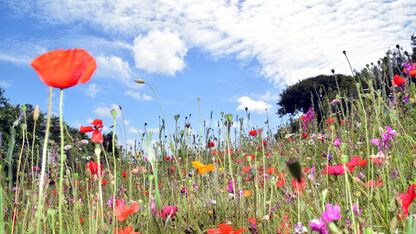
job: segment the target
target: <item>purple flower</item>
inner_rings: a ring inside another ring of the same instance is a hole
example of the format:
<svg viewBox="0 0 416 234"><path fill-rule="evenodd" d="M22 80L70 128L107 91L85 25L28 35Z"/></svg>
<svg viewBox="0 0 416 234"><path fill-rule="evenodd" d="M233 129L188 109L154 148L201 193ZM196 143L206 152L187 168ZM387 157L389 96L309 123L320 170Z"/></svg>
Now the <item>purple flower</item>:
<svg viewBox="0 0 416 234"><path fill-rule="evenodd" d="M321 217L325 223L329 223L335 221L333 220L337 220L341 219L341 215L340 206L338 205L333 205L327 202L325 211L322 213L322 217Z"/></svg>
<svg viewBox="0 0 416 234"><path fill-rule="evenodd" d="M382 133L381 138L382 139L373 139L369 142L373 145L375 145L377 146L379 151L382 151L382 149L387 149L387 151L390 147L389 143L390 143L397 134L398 133L389 126L386 126L386 131Z"/></svg>
<svg viewBox="0 0 416 234"><path fill-rule="evenodd" d="M333 144L335 147L339 148L342 143L341 139L337 137L337 138L334 139Z"/></svg>
<svg viewBox="0 0 416 234"><path fill-rule="evenodd" d="M355 204L351 207L353 208L353 213L354 211L355 216L360 216L363 212L363 210L357 205L359 204Z"/></svg>
<svg viewBox="0 0 416 234"><path fill-rule="evenodd" d="M408 104L410 100L410 96L408 95L403 97L403 102L404 104Z"/></svg>
<svg viewBox="0 0 416 234"><path fill-rule="evenodd" d="M303 226L301 222L297 222L299 223L294 224L294 233L298 234L299 232L299 234L302 233L306 233L308 232L307 228Z"/></svg>
<svg viewBox="0 0 416 234"><path fill-rule="evenodd" d="M328 234L329 232L325 222L321 219L314 219L310 221L309 226L312 230L313 231L319 232L321 234Z"/></svg>

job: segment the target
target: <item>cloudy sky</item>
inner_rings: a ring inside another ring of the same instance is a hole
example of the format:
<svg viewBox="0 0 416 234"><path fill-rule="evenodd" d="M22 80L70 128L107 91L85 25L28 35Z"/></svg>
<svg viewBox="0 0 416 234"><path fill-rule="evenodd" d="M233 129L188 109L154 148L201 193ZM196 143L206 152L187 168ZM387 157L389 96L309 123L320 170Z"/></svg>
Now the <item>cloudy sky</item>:
<svg viewBox="0 0 416 234"><path fill-rule="evenodd" d="M94 0L73 1L67 0L0 0L0 86L6 88L6 94L13 103L27 103L38 104L46 110L47 88L39 80L29 64L33 58L51 49L80 47L88 50L97 60L98 68L90 82L67 90L65 96L65 120L76 127L95 118L102 118L108 123L111 108L122 105L128 138L133 139L146 121L150 127L156 127L161 113L158 96L167 117L173 119L173 114L192 114L191 121L196 129L200 127L200 120L208 119L210 112L214 111L214 119L219 119L221 111L244 117L245 106L252 112L252 122L259 127L263 126L267 108L272 123L278 124L279 120L275 114L278 95L283 88L304 78L321 74L329 74L332 67L339 73L348 73L349 69L341 51L346 50L354 67L359 69L383 56L386 50L399 43L405 48L409 47L410 37L416 30L416 2L412 0L307 0L278 1L274 0L163 0L122 0L116 1ZM139 87L132 81L136 78L142 78L151 84L156 93L148 86ZM198 112L198 97L201 101L201 110Z"/></svg>

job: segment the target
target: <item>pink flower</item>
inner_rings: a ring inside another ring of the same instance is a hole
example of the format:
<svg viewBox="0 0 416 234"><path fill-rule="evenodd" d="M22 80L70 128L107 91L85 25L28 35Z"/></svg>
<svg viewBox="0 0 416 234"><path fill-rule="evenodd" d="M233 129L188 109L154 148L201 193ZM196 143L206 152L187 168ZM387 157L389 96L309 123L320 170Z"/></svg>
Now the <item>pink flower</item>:
<svg viewBox="0 0 416 234"><path fill-rule="evenodd" d="M170 205L163 207L160 213L161 217L164 219L165 219L170 216L172 219L175 216L178 209L176 206L173 206Z"/></svg>

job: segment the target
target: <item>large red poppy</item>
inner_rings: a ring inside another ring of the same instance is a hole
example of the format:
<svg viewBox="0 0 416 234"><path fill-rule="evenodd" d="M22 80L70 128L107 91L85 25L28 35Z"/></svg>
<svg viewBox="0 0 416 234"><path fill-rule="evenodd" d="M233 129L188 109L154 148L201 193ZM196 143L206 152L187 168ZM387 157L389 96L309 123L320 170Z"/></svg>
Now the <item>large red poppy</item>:
<svg viewBox="0 0 416 234"><path fill-rule="evenodd" d="M402 208L402 212L405 218L406 217L407 217L409 212L409 210L408 212L409 207L416 198L416 194L415 190L416 188L416 184L413 184L408 187L408 191L405 193L401 193L399 194L399 198L401 202Z"/></svg>
<svg viewBox="0 0 416 234"><path fill-rule="evenodd" d="M96 68L96 63L93 57L86 51L82 49L71 49L65 50L59 49L50 51L34 59L31 65L36 71L40 78L46 85L57 88L64 89L71 87L80 83L85 83L89 81Z"/></svg>

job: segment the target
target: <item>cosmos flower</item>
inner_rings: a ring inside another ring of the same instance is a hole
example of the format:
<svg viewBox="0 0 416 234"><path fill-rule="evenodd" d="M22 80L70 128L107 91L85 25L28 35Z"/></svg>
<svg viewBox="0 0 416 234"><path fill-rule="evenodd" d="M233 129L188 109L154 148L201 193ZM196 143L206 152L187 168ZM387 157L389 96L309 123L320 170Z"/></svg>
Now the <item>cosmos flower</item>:
<svg viewBox="0 0 416 234"><path fill-rule="evenodd" d="M194 167L198 172L198 173L202 175L207 173L208 172L215 171L215 165L213 164L208 164L206 165L202 163L199 161L192 161L192 164Z"/></svg>

